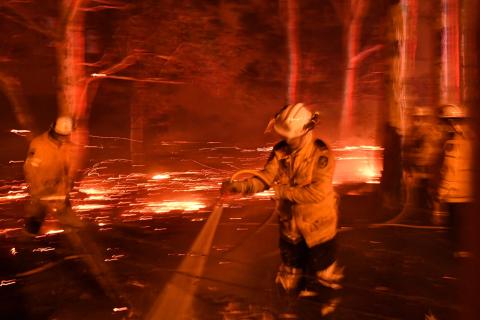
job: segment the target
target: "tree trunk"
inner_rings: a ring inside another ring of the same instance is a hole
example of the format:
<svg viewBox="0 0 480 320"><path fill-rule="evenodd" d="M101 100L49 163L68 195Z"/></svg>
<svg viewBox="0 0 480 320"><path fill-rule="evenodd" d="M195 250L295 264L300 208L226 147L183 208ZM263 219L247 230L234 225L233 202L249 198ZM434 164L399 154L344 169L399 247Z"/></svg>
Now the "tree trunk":
<svg viewBox="0 0 480 320"><path fill-rule="evenodd" d="M10 102L11 106L13 107L15 116L21 129L30 131L30 134L26 135L27 139L30 140L33 136L37 134L33 119L27 106L24 96L23 90L20 82L15 78L5 74L0 73L0 88L4 93Z"/></svg>
<svg viewBox="0 0 480 320"><path fill-rule="evenodd" d="M298 98L298 89L299 67L300 62L299 55L298 23L298 4L297 0L287 0L286 8L287 10L287 37L288 57L289 65L287 101L289 105L290 104L296 103Z"/></svg>
<svg viewBox="0 0 480 320"><path fill-rule="evenodd" d="M407 124L406 120L407 108L411 105L414 98L412 82L415 68L415 63L417 40L415 35L417 22L417 12L418 8L416 0L402 0L401 3L394 7L392 16L393 20L393 43L397 44L393 58L390 75L391 83L387 123L386 122L383 167L381 182L382 188L383 206L387 209L400 211L403 207L408 196L408 187L404 178L402 154L402 140L405 136Z"/></svg>
<svg viewBox="0 0 480 320"><path fill-rule="evenodd" d="M85 147L88 141L88 126L87 122L88 118L86 104L86 96L84 93L86 84L84 67L85 63L84 43L85 39L84 26L84 13L79 8L81 1L62 0L60 4L60 11L62 19L60 19L60 25L63 29L56 46L57 52L58 76L57 92L58 98L58 116L70 116L75 120L76 128L72 135L72 140L75 146L75 163L74 167L77 169L81 168L85 159Z"/></svg>
<svg viewBox="0 0 480 320"><path fill-rule="evenodd" d="M394 106L398 110L393 110L392 115L395 117L391 119L392 124L396 127L401 137L405 137L408 125L407 115L415 102L414 80L417 43L416 31L418 10L417 0L403 0L399 5L396 18L396 38L398 45L398 55L394 62L393 79L393 84Z"/></svg>
<svg viewBox="0 0 480 320"><path fill-rule="evenodd" d="M363 19L369 3L369 0L351 0L351 18L348 24L348 28L346 40L347 49L346 52L346 68L344 86L342 111L340 121L340 133L342 140L349 137L350 135L352 123L352 113L354 106L354 98L356 74L358 64L358 60L355 59L359 51L360 45L360 38Z"/></svg>
<svg viewBox="0 0 480 320"><path fill-rule="evenodd" d="M459 15L460 7L459 0L442 0L442 48L440 94L440 103L445 104L450 103L457 104L461 103L460 72L460 34Z"/></svg>

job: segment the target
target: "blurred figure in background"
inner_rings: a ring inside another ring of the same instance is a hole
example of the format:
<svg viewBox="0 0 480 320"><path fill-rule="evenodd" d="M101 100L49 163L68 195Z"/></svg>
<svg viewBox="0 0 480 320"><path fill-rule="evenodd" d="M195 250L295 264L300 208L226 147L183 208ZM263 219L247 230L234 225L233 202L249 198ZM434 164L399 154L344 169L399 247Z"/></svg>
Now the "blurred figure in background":
<svg viewBox="0 0 480 320"><path fill-rule="evenodd" d="M446 141L443 146L443 160L441 169L440 182L438 187L437 196L438 201L435 213L438 218L446 214L448 219L456 257L468 257L469 255L463 236L466 234L465 229L469 227L466 223L467 219L473 200L472 172L473 170L473 148L474 136L465 109L457 105L451 104L441 106L440 114L446 133Z"/></svg>
<svg viewBox="0 0 480 320"><path fill-rule="evenodd" d="M25 223L26 231L32 234L38 234L46 216L47 212L55 213L60 222L68 228L80 228L82 224L79 218L75 216L72 210L69 198L69 194L73 186L74 172L72 165L72 145L69 139L72 129L72 119L68 117L60 117L52 127L46 132L36 137L31 141L24 167L25 178L28 185L31 198L27 206L27 215Z"/></svg>
<svg viewBox="0 0 480 320"><path fill-rule="evenodd" d="M312 130L318 123L318 113L313 114L301 103L284 106L268 124L267 131L273 130L281 137L281 141L274 146L273 150L264 167L254 177L239 181L225 181L222 185L221 193L236 193L251 194L273 188L275 192L276 206L280 228L280 237L279 244L282 262L277 273L276 282L289 293L302 288L302 280L305 285L299 296L315 295L323 287L340 289L340 281L343 277L343 269L339 267L336 261L337 195L333 188L332 179L334 168L334 157L329 147L321 139L314 139ZM314 275L309 277L304 275Z"/></svg>
<svg viewBox="0 0 480 320"><path fill-rule="evenodd" d="M104 262L101 252L97 246L91 239L83 223L73 212L69 198L69 194L73 186L76 170L73 166L74 161L73 146L70 140L73 126L71 118L63 116L58 118L48 131L36 137L31 141L24 167L25 177L30 195L26 208L25 229L27 234L33 237L39 233L47 214L53 214L58 220L74 252L83 256L86 264L104 291L114 303L124 303L116 283L111 277Z"/></svg>
<svg viewBox="0 0 480 320"><path fill-rule="evenodd" d="M437 187L439 170L441 161L442 145L444 141L444 135L438 124L438 120L433 109L427 106L418 106L413 109L412 115L412 125L410 131L406 136L404 148L404 155L405 177L407 192L407 204L415 208L426 209L430 211L433 209L434 197Z"/></svg>

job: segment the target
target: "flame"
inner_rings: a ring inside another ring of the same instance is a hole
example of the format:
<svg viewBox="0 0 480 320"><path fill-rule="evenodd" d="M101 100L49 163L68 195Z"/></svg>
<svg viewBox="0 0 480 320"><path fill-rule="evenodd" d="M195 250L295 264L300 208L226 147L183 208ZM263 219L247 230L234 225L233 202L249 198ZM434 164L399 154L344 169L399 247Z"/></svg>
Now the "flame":
<svg viewBox="0 0 480 320"><path fill-rule="evenodd" d="M381 175L379 170L374 165L370 163L371 164L361 167L358 168L359 173L364 177L367 183L380 183L379 179Z"/></svg>
<svg viewBox="0 0 480 320"><path fill-rule="evenodd" d="M354 146L347 146L334 148L337 154L336 157L336 166L334 180L334 184L357 182L362 182L372 184L378 184L380 181L382 166L382 152L384 148L380 146L368 145L358 145Z"/></svg>

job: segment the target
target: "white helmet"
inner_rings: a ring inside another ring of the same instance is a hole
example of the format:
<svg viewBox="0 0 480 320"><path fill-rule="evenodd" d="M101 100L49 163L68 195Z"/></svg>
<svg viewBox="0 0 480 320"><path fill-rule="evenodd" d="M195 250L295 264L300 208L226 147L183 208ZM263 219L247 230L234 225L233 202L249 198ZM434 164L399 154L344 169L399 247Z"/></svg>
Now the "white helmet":
<svg viewBox="0 0 480 320"><path fill-rule="evenodd" d="M72 132L73 122L71 117L67 116L62 116L56 119L54 130L55 132L56 133L60 135L70 135Z"/></svg>
<svg viewBox="0 0 480 320"><path fill-rule="evenodd" d="M270 132L272 128L280 135L289 139L299 137L305 134L314 127L318 120L318 113L313 114L301 103L288 105L281 109L269 123L265 131L266 132Z"/></svg>
<svg viewBox="0 0 480 320"><path fill-rule="evenodd" d="M446 104L441 106L441 109L439 117L442 118L448 119L449 118L464 118L466 117L466 113L464 109L457 105L453 104Z"/></svg>

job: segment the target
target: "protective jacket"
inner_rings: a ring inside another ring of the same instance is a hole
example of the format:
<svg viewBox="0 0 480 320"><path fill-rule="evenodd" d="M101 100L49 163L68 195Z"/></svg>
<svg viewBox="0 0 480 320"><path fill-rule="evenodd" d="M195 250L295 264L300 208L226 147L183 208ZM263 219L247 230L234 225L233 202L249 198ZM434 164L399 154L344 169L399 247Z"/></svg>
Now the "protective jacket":
<svg viewBox="0 0 480 320"><path fill-rule="evenodd" d="M441 156L441 152L442 144L444 141L442 132L435 127L437 126L426 124L422 124L422 125L415 127L410 134L411 140L405 144L405 156L407 165L420 173L424 172L425 174L431 173L437 169L438 171L438 166Z"/></svg>
<svg viewBox="0 0 480 320"><path fill-rule="evenodd" d="M319 139L311 139L300 149L290 153L286 142L282 141L275 146L264 168L258 172L258 177L254 177L238 182L239 191L246 193L255 193L273 187L275 191L276 201L276 211L279 217L281 236L290 242L297 243L304 239L309 247L322 243L335 237L337 225L337 195L333 188L332 180L335 165L333 156L327 145Z"/></svg>
<svg viewBox="0 0 480 320"><path fill-rule="evenodd" d="M24 167L25 178L29 186L29 191L32 197L42 200L58 200L65 199L71 188L71 149L71 143L67 142L61 142L55 139L50 132L45 132L31 141Z"/></svg>
<svg viewBox="0 0 480 320"><path fill-rule="evenodd" d="M458 133L455 133L452 139L447 140L444 146L444 158L441 173L441 180L438 193L439 199L444 202L451 202L455 203L462 202L470 202L473 200L472 181L473 159L473 139L467 135Z"/></svg>

